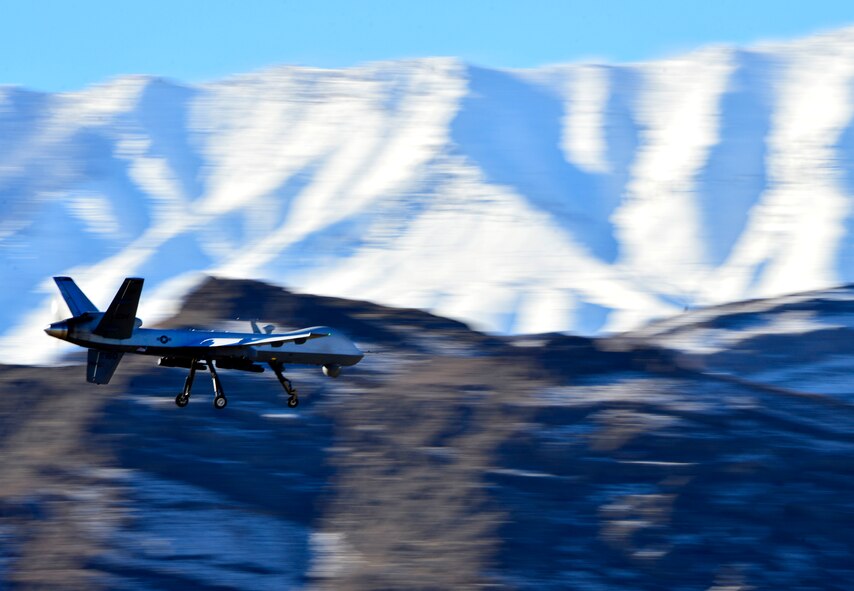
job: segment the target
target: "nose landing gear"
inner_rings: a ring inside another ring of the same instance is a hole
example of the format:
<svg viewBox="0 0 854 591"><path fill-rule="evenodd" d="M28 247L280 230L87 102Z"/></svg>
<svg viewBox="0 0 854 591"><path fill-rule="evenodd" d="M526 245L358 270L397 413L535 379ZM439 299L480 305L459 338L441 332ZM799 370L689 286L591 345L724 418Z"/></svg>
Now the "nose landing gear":
<svg viewBox="0 0 854 591"><path fill-rule="evenodd" d="M283 375L284 368L283 364L275 362L270 362L269 364L283 388L289 396L287 404L291 408L296 408L299 403L297 392L291 381Z"/></svg>

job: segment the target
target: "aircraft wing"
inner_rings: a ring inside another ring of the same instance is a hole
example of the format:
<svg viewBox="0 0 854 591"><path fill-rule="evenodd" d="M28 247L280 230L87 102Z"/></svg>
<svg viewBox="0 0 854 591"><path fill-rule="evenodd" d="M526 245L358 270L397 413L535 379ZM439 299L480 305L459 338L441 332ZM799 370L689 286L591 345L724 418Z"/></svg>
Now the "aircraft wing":
<svg viewBox="0 0 854 591"><path fill-rule="evenodd" d="M301 344L308 340L330 336L329 332L309 331L270 336L263 334L254 335L249 337L214 337L202 339L199 343L199 346L212 348L223 347L246 347L264 345L273 345L282 344L290 342Z"/></svg>

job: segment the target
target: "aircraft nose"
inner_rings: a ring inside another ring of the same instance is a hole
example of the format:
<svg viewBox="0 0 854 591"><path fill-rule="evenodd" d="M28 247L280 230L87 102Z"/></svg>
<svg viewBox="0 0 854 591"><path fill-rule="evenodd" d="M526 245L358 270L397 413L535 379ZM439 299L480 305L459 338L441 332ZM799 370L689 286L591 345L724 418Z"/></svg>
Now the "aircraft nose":
<svg viewBox="0 0 854 591"><path fill-rule="evenodd" d="M44 329L47 334L56 338L61 339L65 339L68 335L68 327L66 322L62 321L61 322L51 323L48 327Z"/></svg>

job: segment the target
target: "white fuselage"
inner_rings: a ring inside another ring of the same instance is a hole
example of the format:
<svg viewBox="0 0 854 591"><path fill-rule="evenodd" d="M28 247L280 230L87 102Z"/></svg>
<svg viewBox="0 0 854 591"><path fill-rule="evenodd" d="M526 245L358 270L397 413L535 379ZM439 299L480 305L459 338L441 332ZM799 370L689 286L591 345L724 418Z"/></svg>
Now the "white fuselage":
<svg viewBox="0 0 854 591"><path fill-rule="evenodd" d="M322 332L329 335L321 338L247 346L246 342L258 337L258 333L243 333L186 329L154 329L136 328L128 339L111 339L92 333L100 320L101 314L90 314L53 324L45 331L52 336L88 348L165 357L173 356L203 360L231 359L267 363L352 366L363 358L363 353L345 336L328 327L316 327L288 333L265 333L264 338L286 337L305 332Z"/></svg>

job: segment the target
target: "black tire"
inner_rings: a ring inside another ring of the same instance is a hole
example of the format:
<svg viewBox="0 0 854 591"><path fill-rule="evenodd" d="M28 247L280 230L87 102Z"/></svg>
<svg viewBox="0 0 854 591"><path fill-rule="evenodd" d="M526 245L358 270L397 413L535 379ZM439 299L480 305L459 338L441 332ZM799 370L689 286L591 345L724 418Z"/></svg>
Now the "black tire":
<svg viewBox="0 0 854 591"><path fill-rule="evenodd" d="M177 395L175 401L176 405L180 408L183 408L187 406L189 399L189 397L184 395L183 393Z"/></svg>
<svg viewBox="0 0 854 591"><path fill-rule="evenodd" d="M299 404L299 399L295 396L290 396L287 403L289 408L296 408Z"/></svg>
<svg viewBox="0 0 854 591"><path fill-rule="evenodd" d="M213 403L216 409L224 409L227 405L227 400L225 396L216 396Z"/></svg>

